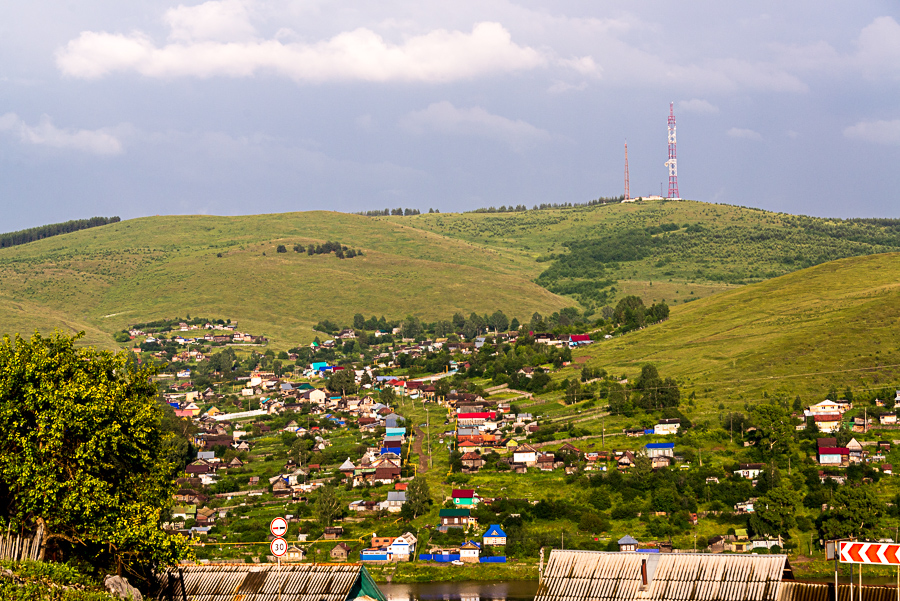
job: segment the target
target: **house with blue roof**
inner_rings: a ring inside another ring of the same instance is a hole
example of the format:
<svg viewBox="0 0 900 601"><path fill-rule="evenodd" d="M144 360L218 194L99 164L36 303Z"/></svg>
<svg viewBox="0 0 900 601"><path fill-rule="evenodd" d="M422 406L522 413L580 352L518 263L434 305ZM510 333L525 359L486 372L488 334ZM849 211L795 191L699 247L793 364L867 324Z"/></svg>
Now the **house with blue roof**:
<svg viewBox="0 0 900 601"><path fill-rule="evenodd" d="M507 536L500 526L495 524L489 526L487 531L483 536L483 546L505 546L507 541Z"/></svg>
<svg viewBox="0 0 900 601"><path fill-rule="evenodd" d="M652 459L658 457L674 457L674 443L647 443L644 448L647 456Z"/></svg>

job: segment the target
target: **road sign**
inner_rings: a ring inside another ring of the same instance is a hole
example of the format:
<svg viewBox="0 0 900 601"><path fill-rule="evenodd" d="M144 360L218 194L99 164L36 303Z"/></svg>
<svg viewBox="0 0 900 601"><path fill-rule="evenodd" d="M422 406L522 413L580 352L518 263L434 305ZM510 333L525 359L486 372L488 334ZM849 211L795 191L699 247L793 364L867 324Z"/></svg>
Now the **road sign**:
<svg viewBox="0 0 900 601"><path fill-rule="evenodd" d="M851 541L839 541L839 562L844 563L849 563L879 565L900 565L900 544L855 542Z"/></svg>
<svg viewBox="0 0 900 601"><path fill-rule="evenodd" d="M273 536L278 537L282 537L287 531L287 522L284 518L280 517L275 517L270 524L270 530Z"/></svg>
<svg viewBox="0 0 900 601"><path fill-rule="evenodd" d="M270 547L273 556L277 557L281 557L286 553L287 549L287 543L283 538L277 537L271 542Z"/></svg>

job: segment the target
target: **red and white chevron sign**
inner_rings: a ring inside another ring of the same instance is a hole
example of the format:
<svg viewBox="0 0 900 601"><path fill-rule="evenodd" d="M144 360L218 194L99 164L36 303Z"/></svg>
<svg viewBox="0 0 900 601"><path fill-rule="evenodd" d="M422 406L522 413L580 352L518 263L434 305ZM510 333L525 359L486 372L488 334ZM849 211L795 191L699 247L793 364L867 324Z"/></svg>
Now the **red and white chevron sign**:
<svg viewBox="0 0 900 601"><path fill-rule="evenodd" d="M841 541L839 544L839 562L846 563L892 565L900 565L900 544L855 542L849 541Z"/></svg>

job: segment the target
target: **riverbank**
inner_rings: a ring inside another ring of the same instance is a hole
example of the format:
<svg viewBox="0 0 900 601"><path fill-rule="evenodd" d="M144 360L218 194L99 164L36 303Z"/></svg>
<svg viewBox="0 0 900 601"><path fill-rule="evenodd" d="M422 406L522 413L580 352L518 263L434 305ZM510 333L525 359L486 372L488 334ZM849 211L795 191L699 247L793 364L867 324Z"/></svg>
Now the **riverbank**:
<svg viewBox="0 0 900 601"><path fill-rule="evenodd" d="M453 582L476 581L535 581L539 579L537 562L513 562L505 564L466 564L462 566L418 561L414 562L379 565L366 564L366 568L377 583L398 583Z"/></svg>

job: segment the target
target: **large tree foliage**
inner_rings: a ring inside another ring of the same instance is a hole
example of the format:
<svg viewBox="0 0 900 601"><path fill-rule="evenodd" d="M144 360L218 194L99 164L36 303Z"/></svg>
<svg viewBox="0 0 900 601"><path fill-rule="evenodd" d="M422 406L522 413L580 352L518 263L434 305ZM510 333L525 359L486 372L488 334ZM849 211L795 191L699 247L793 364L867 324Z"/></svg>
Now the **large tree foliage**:
<svg viewBox="0 0 900 601"><path fill-rule="evenodd" d="M184 537L164 534L159 525L172 501L173 483L166 436L160 427L161 411L149 369L137 367L126 355L75 347L77 338L56 334L48 339L36 334L30 339L4 337L0 346L0 515L21 528L43 527L45 544L60 544L71 553L114 560L119 566L132 561L171 564L189 554Z"/></svg>
<svg viewBox="0 0 900 601"><path fill-rule="evenodd" d="M413 519L425 513L433 502L427 480L421 476L416 476L409 484L407 492L407 500L403 507L404 509L409 508L408 511Z"/></svg>
<svg viewBox="0 0 900 601"><path fill-rule="evenodd" d="M825 539L833 539L855 537L874 540L878 538L880 528L878 524L884 510L884 504L877 499L871 488L864 486L857 487L843 486L836 491L830 504L830 508L819 517L818 524L821 536Z"/></svg>

